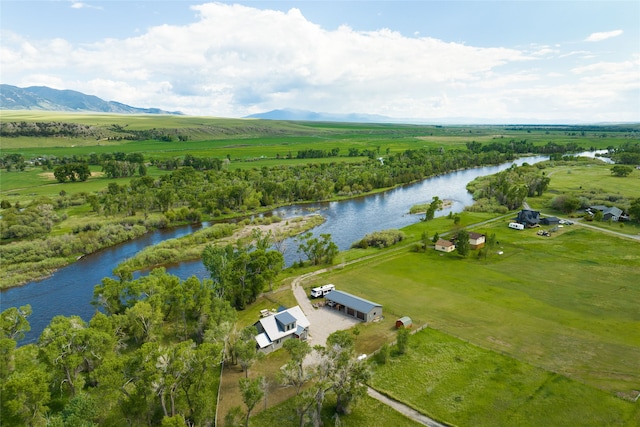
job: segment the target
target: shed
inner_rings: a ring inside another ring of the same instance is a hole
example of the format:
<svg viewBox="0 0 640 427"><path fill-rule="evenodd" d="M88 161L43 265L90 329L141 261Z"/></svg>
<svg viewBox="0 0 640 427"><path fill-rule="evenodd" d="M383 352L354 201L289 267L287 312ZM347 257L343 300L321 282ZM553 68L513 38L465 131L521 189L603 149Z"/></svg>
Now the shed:
<svg viewBox="0 0 640 427"><path fill-rule="evenodd" d="M368 322L376 319L382 317L382 305L375 303L351 294L343 291L334 290L325 296L327 302L327 306L331 307L343 313L361 320Z"/></svg>
<svg viewBox="0 0 640 427"><path fill-rule="evenodd" d="M405 316L403 317L402 317L396 321L396 327L397 329L402 328L411 328L412 326L412 321L410 317L406 316Z"/></svg>
<svg viewBox="0 0 640 427"><path fill-rule="evenodd" d="M552 216L550 217L545 217L540 220L540 222L544 225L553 225L560 224L560 219L556 217Z"/></svg>

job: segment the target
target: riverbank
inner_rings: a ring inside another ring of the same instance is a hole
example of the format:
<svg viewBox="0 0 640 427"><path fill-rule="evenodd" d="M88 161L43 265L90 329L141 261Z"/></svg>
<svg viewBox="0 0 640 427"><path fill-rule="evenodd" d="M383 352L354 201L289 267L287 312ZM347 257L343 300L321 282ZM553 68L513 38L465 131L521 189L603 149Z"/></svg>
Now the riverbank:
<svg viewBox="0 0 640 427"><path fill-rule="evenodd" d="M284 240L309 230L323 223L325 219L319 214L312 214L283 220L277 217L259 218L247 223L243 222L236 224L226 223L216 224L183 237L164 241L156 245L144 249L118 265L115 270L121 275L126 275L135 271L146 270L169 264L173 264L200 259L202 252L206 246L211 244L224 245L240 242L246 245L254 243L255 232L264 237L269 236L276 247Z"/></svg>

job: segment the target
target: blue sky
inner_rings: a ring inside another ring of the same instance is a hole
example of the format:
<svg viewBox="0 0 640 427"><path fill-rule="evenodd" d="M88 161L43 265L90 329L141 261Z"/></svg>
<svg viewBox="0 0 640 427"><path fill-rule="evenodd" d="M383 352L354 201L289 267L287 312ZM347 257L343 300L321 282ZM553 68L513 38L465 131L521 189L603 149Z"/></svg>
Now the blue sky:
<svg viewBox="0 0 640 427"><path fill-rule="evenodd" d="M20 86L45 85L60 89L71 89L140 107L157 107L195 115L238 117L280 108L294 108L321 112L378 114L392 117L438 120L458 119L468 122L567 122L640 121L640 1L264 1L210 2L153 0L135 1L0 0L0 82Z"/></svg>

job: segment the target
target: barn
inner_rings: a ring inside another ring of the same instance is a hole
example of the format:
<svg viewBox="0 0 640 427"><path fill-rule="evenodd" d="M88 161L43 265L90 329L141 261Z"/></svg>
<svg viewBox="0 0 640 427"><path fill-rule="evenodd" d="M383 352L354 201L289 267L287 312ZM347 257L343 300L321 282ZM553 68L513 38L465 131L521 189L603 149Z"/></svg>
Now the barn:
<svg viewBox="0 0 640 427"><path fill-rule="evenodd" d="M378 318L382 317L382 305L375 303L351 294L343 291L334 290L325 296L326 305L345 314L356 318L366 322L372 321Z"/></svg>

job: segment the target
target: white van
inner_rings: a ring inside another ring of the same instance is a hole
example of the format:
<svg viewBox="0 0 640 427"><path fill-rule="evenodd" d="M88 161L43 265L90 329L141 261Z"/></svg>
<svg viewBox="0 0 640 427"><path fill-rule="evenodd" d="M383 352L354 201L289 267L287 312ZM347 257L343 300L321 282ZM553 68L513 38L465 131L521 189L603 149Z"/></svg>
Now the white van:
<svg viewBox="0 0 640 427"><path fill-rule="evenodd" d="M524 228L525 228L523 224L515 222L511 222L510 224L509 222L509 228L515 229L518 230L524 230Z"/></svg>
<svg viewBox="0 0 640 427"><path fill-rule="evenodd" d="M315 298L322 297L323 297L336 288L333 284L328 284L320 287L312 288L311 293L311 297Z"/></svg>

